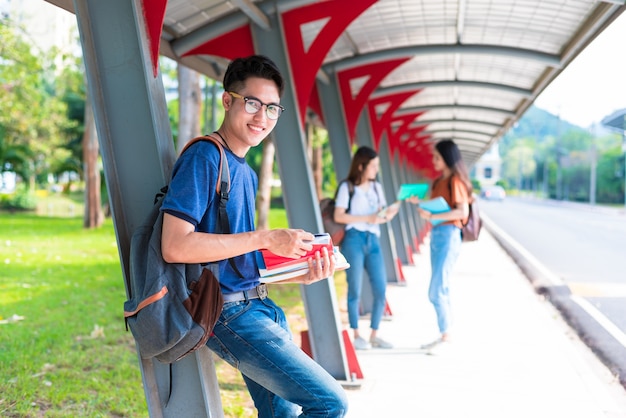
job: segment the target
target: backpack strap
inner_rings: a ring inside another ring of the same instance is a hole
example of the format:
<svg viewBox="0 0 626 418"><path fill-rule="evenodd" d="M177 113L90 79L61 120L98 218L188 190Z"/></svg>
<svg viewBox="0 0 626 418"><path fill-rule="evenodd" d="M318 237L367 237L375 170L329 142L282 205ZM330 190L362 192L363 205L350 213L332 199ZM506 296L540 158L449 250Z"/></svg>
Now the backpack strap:
<svg viewBox="0 0 626 418"><path fill-rule="evenodd" d="M183 148L181 154L186 151L189 147L197 142L204 141L209 141L215 144L220 153L220 160L218 178L216 184L216 192L218 196L218 212L217 233L230 234L231 232L226 206L229 199L230 183L230 175L228 162L224 150L223 146L216 138L211 135L203 135L205 136L196 137L190 140ZM231 268L239 275L240 279L244 277L236 265L232 257L228 259Z"/></svg>
<svg viewBox="0 0 626 418"><path fill-rule="evenodd" d="M335 193L334 199L335 201L340 187L343 182L347 183L349 191L349 196L348 205L346 209L346 213L349 213L351 205L351 200L355 192L354 184L347 179L343 179L340 183Z"/></svg>
<svg viewBox="0 0 626 418"><path fill-rule="evenodd" d="M471 216L472 206L472 200L470 195L469 198L469 203L468 201L470 215L468 215L466 223L465 221L464 223L462 218L461 223L463 227L465 227L469 221L469 217ZM453 173L449 178L448 182L448 186L450 194L451 200L452 198L452 177L454 177Z"/></svg>

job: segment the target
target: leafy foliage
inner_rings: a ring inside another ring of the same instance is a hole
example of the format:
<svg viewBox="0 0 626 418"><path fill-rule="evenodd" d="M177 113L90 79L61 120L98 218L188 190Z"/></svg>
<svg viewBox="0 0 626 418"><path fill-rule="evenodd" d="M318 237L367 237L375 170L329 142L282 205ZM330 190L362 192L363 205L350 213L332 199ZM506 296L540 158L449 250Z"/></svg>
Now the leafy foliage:
<svg viewBox="0 0 626 418"><path fill-rule="evenodd" d="M0 24L0 77L0 162L0 167L13 170L32 185L36 176L44 174L49 171L49 157L56 148L63 147L63 132L75 124L66 117L66 105L54 89L56 62L65 58L57 49L53 48L46 53L39 51L35 54L31 46L19 35L24 31L7 19L1 19Z"/></svg>
<svg viewBox="0 0 626 418"><path fill-rule="evenodd" d="M503 161L502 174L502 183L513 185L520 190L544 191L547 197L579 201L590 201L592 163L595 155L597 167L596 172L596 202L601 203L620 203L624 201L623 156L620 156L620 139L618 134L595 135L587 130L569 123L539 108L531 107L512 129L503 137L498 146Z"/></svg>

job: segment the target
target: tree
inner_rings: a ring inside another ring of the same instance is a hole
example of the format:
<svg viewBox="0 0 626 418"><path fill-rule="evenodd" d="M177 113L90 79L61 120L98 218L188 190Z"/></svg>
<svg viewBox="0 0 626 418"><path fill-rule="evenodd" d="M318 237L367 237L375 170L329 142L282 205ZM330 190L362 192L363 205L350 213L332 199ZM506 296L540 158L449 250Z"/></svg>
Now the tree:
<svg viewBox="0 0 626 418"><path fill-rule="evenodd" d="M275 145L270 134L262 143L263 150L259 173L259 189L256 202L257 218L257 229L262 230L269 229L269 210L271 206L271 191L274 169Z"/></svg>
<svg viewBox="0 0 626 418"><path fill-rule="evenodd" d="M517 189L522 190L523 188L524 179L531 178L534 174L536 170L535 151L533 146L534 140L527 138L519 139L513 147L509 149L504 158L504 168L503 173L505 178L511 182L517 184Z"/></svg>
<svg viewBox="0 0 626 418"><path fill-rule="evenodd" d="M71 124L65 116L65 104L56 93L54 86L55 59L61 55L57 49L53 48L46 54L40 51L36 56L31 47L19 34L22 29L14 25L7 19L1 19L0 24L0 95L0 123L4 155L20 155L22 159L17 166L5 160L0 161L0 166L4 167L7 163L19 169L20 177L26 181L26 186L33 189L37 175L43 176L49 169L49 157L55 149L63 146L61 132ZM27 149L27 153L20 151Z"/></svg>
<svg viewBox="0 0 626 418"><path fill-rule="evenodd" d="M179 63L178 68L179 111L179 123L177 147L177 153L180 153L187 142L193 138L200 135L201 106L202 102L201 91L199 82L200 78L197 72Z"/></svg>
<svg viewBox="0 0 626 418"><path fill-rule="evenodd" d="M101 179L98 161L99 151L99 146L97 133L91 101L87 99L85 109L85 130L82 143L83 147L84 176L85 182L85 206L83 226L86 228L92 228L99 227L102 223L104 219L101 203L100 189L101 185L100 179Z"/></svg>

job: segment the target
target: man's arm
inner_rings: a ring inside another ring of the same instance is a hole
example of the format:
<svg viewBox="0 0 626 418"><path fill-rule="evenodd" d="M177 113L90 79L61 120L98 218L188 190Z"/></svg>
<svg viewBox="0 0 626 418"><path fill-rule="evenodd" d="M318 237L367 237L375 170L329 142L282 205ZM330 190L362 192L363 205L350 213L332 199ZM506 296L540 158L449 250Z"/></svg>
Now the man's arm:
<svg viewBox="0 0 626 418"><path fill-rule="evenodd" d="M162 243L162 253L165 260L170 263L199 263L220 261L243 254L265 248L278 255L295 259L304 255L313 248L311 242L314 238L313 234L300 229L280 229L257 231L233 234L217 234L197 232L192 224L165 212L163 220ZM310 283L331 276L334 272L335 263L333 257L329 257L328 252L324 249L321 254L316 255L316 265L310 260L309 273L303 276L295 278L287 282Z"/></svg>
<svg viewBox="0 0 626 418"><path fill-rule="evenodd" d="M217 234L197 232L192 224L175 216L166 213L164 216L162 238L162 251L165 261L173 263L189 263L212 262L226 259L257 250L262 248L266 248L278 255L294 258L298 258L313 248L309 241L313 241L314 235L305 231L296 229L282 229L257 231L233 234Z"/></svg>

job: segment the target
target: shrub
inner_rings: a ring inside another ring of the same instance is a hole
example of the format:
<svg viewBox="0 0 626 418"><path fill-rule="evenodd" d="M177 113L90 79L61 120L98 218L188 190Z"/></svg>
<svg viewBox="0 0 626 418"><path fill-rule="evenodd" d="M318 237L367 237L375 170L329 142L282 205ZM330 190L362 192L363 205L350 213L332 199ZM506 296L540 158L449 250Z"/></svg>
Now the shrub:
<svg viewBox="0 0 626 418"><path fill-rule="evenodd" d="M37 200L35 194L23 187L17 189L14 193L6 195L2 195L0 198L0 209L4 209L12 211L34 211L36 207Z"/></svg>

